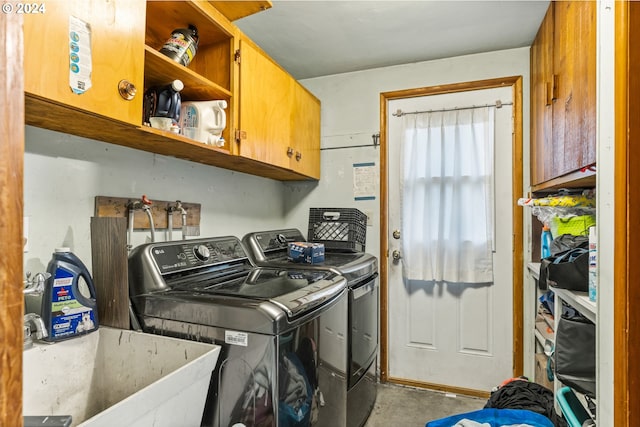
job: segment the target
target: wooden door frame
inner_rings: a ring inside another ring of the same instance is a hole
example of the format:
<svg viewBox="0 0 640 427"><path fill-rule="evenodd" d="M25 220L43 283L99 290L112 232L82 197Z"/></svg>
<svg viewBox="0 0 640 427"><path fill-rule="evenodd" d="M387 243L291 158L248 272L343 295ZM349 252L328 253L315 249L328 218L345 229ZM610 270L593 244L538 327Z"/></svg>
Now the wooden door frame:
<svg viewBox="0 0 640 427"><path fill-rule="evenodd" d="M0 80L2 84L0 91L0 102L4 107L0 117L0 128L2 135L0 142L0 204L2 211L0 218L0 234L3 239L3 253L0 259L0 298L3 308L0 318L0 426L22 426L22 368L23 336L23 246L22 242L23 224L24 99L23 80L23 54L22 15L14 13L1 13L0 18Z"/></svg>
<svg viewBox="0 0 640 427"><path fill-rule="evenodd" d="M381 382L390 382L418 387L486 397L489 393L478 391L391 377L388 371L388 345L389 341L388 320L388 263L389 259L388 242L388 135L387 124L388 114L387 107L390 100L505 87L512 86L513 96L514 128L512 147L513 173L512 184L513 202L512 200L513 241L513 376L522 375L524 362L523 357L523 273L523 209L517 205L517 200L523 192L523 135L522 112L522 76L507 77L396 91L380 93L380 259L380 374Z"/></svg>
<svg viewBox="0 0 640 427"><path fill-rule="evenodd" d="M640 239L640 204L636 192L640 185L640 171L637 166L640 161L640 146L637 141L640 136L640 106L637 101L640 94L640 43L638 39L640 35L640 5L636 2L621 1L615 3L615 141L614 197L614 219L615 223L614 246L614 312L613 335L614 342L613 367L614 394L613 398L614 422L615 427L626 427L635 426L640 416L640 406L634 403L640 401L640 367L638 363L640 356L640 310L632 305L640 301L640 287L636 284L640 273L640 250L637 243Z"/></svg>

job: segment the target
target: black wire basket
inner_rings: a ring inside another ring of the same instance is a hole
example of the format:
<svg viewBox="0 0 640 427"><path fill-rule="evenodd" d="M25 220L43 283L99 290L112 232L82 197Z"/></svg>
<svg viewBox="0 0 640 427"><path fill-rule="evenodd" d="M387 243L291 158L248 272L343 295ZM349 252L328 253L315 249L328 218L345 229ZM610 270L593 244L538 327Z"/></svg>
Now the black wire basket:
<svg viewBox="0 0 640 427"><path fill-rule="evenodd" d="M324 243L326 249L337 251L352 252L364 252L366 244L366 233L367 219L366 215L357 209L353 208L310 208L309 217L308 240L312 242Z"/></svg>

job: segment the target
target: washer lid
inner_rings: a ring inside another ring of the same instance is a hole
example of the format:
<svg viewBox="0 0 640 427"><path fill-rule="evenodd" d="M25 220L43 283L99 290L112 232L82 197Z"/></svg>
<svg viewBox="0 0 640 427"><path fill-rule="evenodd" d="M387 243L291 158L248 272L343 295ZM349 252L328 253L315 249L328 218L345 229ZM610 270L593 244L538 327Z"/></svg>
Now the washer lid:
<svg viewBox="0 0 640 427"><path fill-rule="evenodd" d="M304 240L299 230L295 229L278 230L266 231L246 234L242 239L249 257L254 264L260 266L279 268L294 268L308 270L331 270L344 276L351 285L361 280L377 273L377 258L370 254L362 252L351 253L347 252L336 252L325 249L325 261L317 264L294 263L288 260L287 256L288 242Z"/></svg>
<svg viewBox="0 0 640 427"><path fill-rule="evenodd" d="M288 317L293 317L335 297L346 287L346 280L333 272L326 270L305 270L289 269L255 268L245 276L221 282L216 281L208 282L191 282L185 281L182 285L173 286L173 290L179 290L223 296L227 296L259 302L268 301L285 311Z"/></svg>

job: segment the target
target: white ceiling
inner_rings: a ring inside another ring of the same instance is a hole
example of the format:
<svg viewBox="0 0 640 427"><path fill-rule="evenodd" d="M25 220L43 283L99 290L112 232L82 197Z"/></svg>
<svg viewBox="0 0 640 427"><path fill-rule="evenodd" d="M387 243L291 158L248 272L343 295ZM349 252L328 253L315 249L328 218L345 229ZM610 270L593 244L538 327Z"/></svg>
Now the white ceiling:
<svg viewBox="0 0 640 427"><path fill-rule="evenodd" d="M272 8L236 21L235 24L296 79L301 79L386 66L527 46L531 45L548 6L549 1L442 1L422 0L406 1L398 0L376 1L360 0L306 1L273 0Z"/></svg>

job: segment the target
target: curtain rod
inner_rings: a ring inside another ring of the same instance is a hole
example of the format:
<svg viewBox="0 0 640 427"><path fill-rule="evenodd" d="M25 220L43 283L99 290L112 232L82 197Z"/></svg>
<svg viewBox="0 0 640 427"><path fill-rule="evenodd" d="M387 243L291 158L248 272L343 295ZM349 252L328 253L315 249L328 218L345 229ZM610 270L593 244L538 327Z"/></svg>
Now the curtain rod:
<svg viewBox="0 0 640 427"><path fill-rule="evenodd" d="M513 105L513 103L503 103L499 100L494 104L490 104L475 106L463 107L459 107L446 109L432 110L422 111L404 112L399 109L391 115L398 117L400 117L404 115L413 114L427 113L440 112L455 111L473 109L489 107L501 108L503 106L509 105Z"/></svg>
<svg viewBox="0 0 640 427"><path fill-rule="evenodd" d="M320 151L329 150L345 149L350 148L371 147L375 148L379 146L379 142L380 134L379 132L372 135L371 135L373 142L372 144L351 145L347 146L329 147L321 148Z"/></svg>

